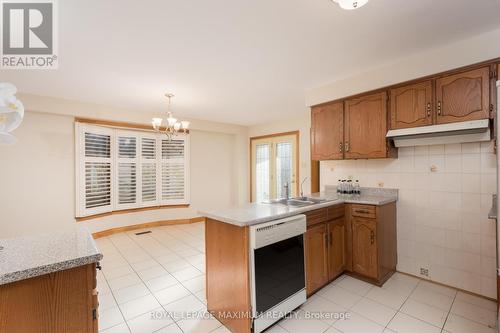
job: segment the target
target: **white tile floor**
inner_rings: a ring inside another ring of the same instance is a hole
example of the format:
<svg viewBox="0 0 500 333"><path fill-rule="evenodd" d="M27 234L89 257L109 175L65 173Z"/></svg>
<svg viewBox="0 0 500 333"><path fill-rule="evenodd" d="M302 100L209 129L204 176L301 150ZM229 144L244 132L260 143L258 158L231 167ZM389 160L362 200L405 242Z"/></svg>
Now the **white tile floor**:
<svg viewBox="0 0 500 333"><path fill-rule="evenodd" d="M100 309L99 327L102 333L140 332L145 333L205 333L209 332L220 333L229 331L214 318L206 315L202 318L186 318L186 313L195 312L206 314L205 283L204 223L151 228L152 233L138 236L134 234L143 230L118 234L96 240L104 255L102 263L103 270L98 272L98 282ZM448 333L494 333L496 325L496 303L449 288L441 286L397 273L381 288L343 275L310 298L292 317L282 320L269 329L266 333L395 333ZM346 314L348 319L331 318L327 313ZM318 318L309 317L324 314Z"/></svg>

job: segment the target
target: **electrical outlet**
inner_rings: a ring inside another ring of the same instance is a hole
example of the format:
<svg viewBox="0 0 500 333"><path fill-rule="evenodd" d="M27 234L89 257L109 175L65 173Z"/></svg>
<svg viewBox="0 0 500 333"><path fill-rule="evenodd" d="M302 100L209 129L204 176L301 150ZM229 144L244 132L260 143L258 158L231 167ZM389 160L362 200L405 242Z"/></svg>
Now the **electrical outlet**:
<svg viewBox="0 0 500 333"><path fill-rule="evenodd" d="M384 186L384 182L378 182L378 186L379 188L383 188Z"/></svg>
<svg viewBox="0 0 500 333"><path fill-rule="evenodd" d="M428 277L429 277L429 269L427 268L420 268L420 275L422 275Z"/></svg>

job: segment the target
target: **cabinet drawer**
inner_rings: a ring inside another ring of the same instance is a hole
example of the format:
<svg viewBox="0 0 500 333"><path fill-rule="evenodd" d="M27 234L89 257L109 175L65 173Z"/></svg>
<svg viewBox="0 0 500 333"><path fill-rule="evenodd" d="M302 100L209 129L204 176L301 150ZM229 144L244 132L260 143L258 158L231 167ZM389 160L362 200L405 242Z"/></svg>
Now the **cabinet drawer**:
<svg viewBox="0 0 500 333"><path fill-rule="evenodd" d="M376 208L375 206L365 205L359 205L353 204L351 207L351 215L355 217L376 218Z"/></svg>
<svg viewBox="0 0 500 333"><path fill-rule="evenodd" d="M328 221L329 220L331 220L339 218L345 215L345 208L343 204L339 205L337 205L330 207L327 208Z"/></svg>
<svg viewBox="0 0 500 333"><path fill-rule="evenodd" d="M307 225L308 227L319 223L326 222L328 219L328 213L326 208L322 208L324 209L320 209L304 213L306 215L307 221Z"/></svg>

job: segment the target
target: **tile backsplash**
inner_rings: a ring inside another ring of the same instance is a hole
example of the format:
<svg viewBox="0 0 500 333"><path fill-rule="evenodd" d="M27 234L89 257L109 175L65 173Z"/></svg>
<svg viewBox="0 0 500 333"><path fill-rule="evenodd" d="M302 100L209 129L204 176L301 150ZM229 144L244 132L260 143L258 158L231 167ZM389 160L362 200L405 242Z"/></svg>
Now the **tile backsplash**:
<svg viewBox="0 0 500 333"><path fill-rule="evenodd" d="M399 188L398 213L398 271L420 276L421 268L428 269L428 279L496 299L496 221L487 218L492 202L492 194L496 193L496 156L493 152L493 142L424 146L399 148L399 159L325 161L320 163L320 177L322 190L327 185L336 185L339 179L358 179L363 187Z"/></svg>

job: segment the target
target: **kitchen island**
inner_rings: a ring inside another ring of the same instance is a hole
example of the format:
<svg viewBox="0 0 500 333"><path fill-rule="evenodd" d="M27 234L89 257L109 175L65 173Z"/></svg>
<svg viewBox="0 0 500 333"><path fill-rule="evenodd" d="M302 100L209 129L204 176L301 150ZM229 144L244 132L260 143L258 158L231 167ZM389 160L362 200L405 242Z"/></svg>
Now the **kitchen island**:
<svg viewBox="0 0 500 333"><path fill-rule="evenodd" d="M394 273L397 261L396 252L396 212L397 190L364 188L362 196L338 196L333 188L327 187L325 192L317 193L309 196L315 203L298 207L281 204L257 203L227 209L199 212L207 217L206 228L206 286L208 310L233 332L244 333L261 331L262 327L254 326L255 319L262 314L256 307L256 287L255 266L257 257L255 236L256 232L277 229L276 223L281 226L296 218L293 222L300 226L298 217L302 216L304 221L303 238L286 248L282 244L278 250L288 254L283 256L282 276L277 276L275 271L268 275L273 281L264 283L274 283L277 294L291 282L296 280L297 272L301 272L299 259L296 267L291 268L286 259L293 256L297 248L303 248L302 264L305 275L305 288L294 295L304 292L309 296L340 275L346 273L374 284L381 285ZM271 234L265 236L265 240L275 238L282 240L279 235ZM258 297L269 297L269 287L265 293L261 292ZM278 261L269 259L273 265L280 265Z"/></svg>
<svg viewBox="0 0 500 333"><path fill-rule="evenodd" d="M84 228L71 227L63 231L6 239L0 239L0 333L23 332L23 333L40 332L63 333L63 332L82 333L97 332L97 314L96 265L103 257L88 230Z"/></svg>

